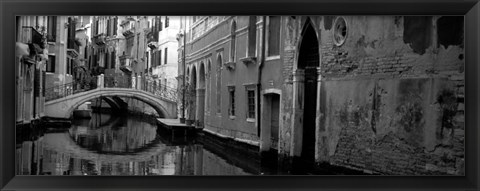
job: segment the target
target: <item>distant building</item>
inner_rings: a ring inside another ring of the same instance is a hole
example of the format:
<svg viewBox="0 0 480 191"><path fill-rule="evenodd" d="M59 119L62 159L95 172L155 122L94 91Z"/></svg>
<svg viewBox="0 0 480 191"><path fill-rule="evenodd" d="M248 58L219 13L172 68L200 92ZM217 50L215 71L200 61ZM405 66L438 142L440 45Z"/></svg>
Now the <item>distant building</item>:
<svg viewBox="0 0 480 191"><path fill-rule="evenodd" d="M176 90L177 86L178 56L177 49L178 51L178 43L176 39L180 26L180 17L170 16L156 16L150 18L149 22L151 27L149 32L147 34L147 65L148 70L146 70L148 87L152 88L159 91L168 87L169 89Z"/></svg>
<svg viewBox="0 0 480 191"><path fill-rule="evenodd" d="M118 58L121 54L121 48L123 37L121 34L120 23L120 18L116 16L93 16L91 19L91 49L91 53L89 57L90 63L88 67L94 77L104 73L106 79L109 79L120 76L123 74L120 69L120 62Z"/></svg>

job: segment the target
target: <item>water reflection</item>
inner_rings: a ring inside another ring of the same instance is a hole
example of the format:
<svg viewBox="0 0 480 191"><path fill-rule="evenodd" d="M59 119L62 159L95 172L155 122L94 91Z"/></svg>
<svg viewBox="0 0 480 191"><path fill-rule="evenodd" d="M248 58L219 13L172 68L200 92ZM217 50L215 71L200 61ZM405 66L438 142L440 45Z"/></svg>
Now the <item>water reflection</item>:
<svg viewBox="0 0 480 191"><path fill-rule="evenodd" d="M167 135L158 133L156 125L150 121L135 117L119 117L103 114L94 114L91 119L83 120L74 120L71 127L63 131L48 131L41 135L28 138L22 138L18 141L16 150L17 164L16 169L18 175L240 175L259 174L259 164L243 160L241 164L218 154L202 145L189 140L180 144Z"/></svg>

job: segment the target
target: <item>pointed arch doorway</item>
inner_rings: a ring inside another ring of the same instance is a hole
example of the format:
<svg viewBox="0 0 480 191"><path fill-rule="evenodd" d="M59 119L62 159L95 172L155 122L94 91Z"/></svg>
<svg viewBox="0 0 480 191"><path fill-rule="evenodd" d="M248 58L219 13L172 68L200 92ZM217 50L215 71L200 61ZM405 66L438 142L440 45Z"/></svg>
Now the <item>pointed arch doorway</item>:
<svg viewBox="0 0 480 191"><path fill-rule="evenodd" d="M295 148L294 155L300 158L302 164L307 165L313 164L315 161L316 123L319 76L320 59L319 52L319 42L314 28L309 18L307 18L301 34L301 39L299 48L297 69L294 74L294 82L295 94L294 96L296 100L294 104L296 115L297 113L296 122L294 126L296 134L294 142Z"/></svg>

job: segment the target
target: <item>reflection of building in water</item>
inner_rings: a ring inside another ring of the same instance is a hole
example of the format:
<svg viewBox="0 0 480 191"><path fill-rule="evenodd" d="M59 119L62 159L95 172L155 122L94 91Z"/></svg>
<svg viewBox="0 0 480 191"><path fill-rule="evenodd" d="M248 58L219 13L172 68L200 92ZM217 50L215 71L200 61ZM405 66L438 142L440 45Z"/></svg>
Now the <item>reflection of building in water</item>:
<svg viewBox="0 0 480 191"><path fill-rule="evenodd" d="M121 161L99 160L92 160L86 156L78 156L74 153L68 153L55 150L45 145L44 141L38 140L33 142L29 141L24 142L17 150L17 174L28 175L127 175L218 175L222 174L229 175L245 175L250 174L239 167L211 152L198 145L176 146L165 147L154 155L146 157L146 159L137 161Z"/></svg>
<svg viewBox="0 0 480 191"><path fill-rule="evenodd" d="M124 119L117 117L108 117L107 120L105 116L101 119L100 115L93 115L91 121L102 121L99 126L93 127L82 126L74 124L72 128L69 130L70 134L77 144L83 147L100 152L133 152L138 149L140 149L151 143L156 139L156 127L146 122L137 120L129 120L125 121ZM104 120L106 125L101 125ZM97 122L90 122L93 123Z"/></svg>
<svg viewBox="0 0 480 191"><path fill-rule="evenodd" d="M92 127L84 124L92 124L87 122L75 122L68 131L61 133L48 132L41 137L34 141L25 141L17 145L17 174L24 175L194 175L249 174L241 168L236 166L235 162L231 162L227 159L221 158L217 154L207 150L202 145L181 145L167 146L157 138L156 126L146 122L129 118L125 121L117 124L110 122L105 123L110 125Z"/></svg>

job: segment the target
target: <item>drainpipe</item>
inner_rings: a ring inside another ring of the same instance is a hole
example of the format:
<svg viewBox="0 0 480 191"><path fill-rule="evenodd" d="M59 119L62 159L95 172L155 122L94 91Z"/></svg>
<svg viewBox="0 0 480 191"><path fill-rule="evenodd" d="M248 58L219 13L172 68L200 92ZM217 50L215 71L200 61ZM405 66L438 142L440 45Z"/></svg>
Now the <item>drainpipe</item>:
<svg viewBox="0 0 480 191"><path fill-rule="evenodd" d="M265 52L266 48L265 44L266 38L266 16L263 16L262 28L263 28L262 40L261 45L262 43L261 58L262 58L259 64L258 68L258 72L257 93L257 126L258 126L257 130L257 134L260 138L261 134L261 100L261 92L260 94L261 88L262 68L263 68L265 60Z"/></svg>

